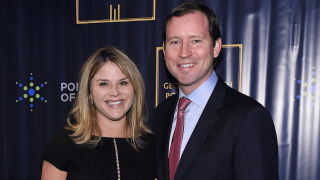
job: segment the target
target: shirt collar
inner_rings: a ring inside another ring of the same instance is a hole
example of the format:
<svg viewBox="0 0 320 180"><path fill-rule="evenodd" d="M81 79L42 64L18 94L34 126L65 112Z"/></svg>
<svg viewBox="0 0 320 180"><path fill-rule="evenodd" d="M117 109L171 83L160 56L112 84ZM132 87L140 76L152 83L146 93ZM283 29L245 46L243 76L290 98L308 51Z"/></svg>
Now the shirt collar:
<svg viewBox="0 0 320 180"><path fill-rule="evenodd" d="M202 108L204 108L213 91L218 80L218 78L215 71L213 71L213 72L209 78L202 84L187 96L182 92L180 88L179 89L179 100L181 97L185 97L189 99L194 103Z"/></svg>

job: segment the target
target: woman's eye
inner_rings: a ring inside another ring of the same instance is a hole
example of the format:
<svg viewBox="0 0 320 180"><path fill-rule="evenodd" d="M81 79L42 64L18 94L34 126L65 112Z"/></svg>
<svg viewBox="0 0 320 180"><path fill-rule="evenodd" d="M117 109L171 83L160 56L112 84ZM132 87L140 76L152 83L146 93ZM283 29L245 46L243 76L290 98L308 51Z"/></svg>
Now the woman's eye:
<svg viewBox="0 0 320 180"><path fill-rule="evenodd" d="M129 83L126 81L121 81L120 84L123 85L127 85Z"/></svg>
<svg viewBox="0 0 320 180"><path fill-rule="evenodd" d="M102 82L101 81L100 86L106 86L108 84L106 82Z"/></svg>

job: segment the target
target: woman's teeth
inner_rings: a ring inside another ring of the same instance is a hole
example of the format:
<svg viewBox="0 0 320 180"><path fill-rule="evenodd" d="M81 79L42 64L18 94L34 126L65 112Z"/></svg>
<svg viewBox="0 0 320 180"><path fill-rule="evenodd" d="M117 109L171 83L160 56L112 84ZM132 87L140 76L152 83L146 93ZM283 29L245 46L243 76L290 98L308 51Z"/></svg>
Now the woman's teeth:
<svg viewBox="0 0 320 180"><path fill-rule="evenodd" d="M107 102L108 105L116 105L121 103L123 101L117 101L113 102Z"/></svg>

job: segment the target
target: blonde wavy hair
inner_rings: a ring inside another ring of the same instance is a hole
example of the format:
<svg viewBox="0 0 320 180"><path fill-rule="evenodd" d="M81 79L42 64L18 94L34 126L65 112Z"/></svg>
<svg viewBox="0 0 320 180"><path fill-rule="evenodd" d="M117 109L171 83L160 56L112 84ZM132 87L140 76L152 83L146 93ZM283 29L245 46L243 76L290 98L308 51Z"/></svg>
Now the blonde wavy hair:
<svg viewBox="0 0 320 180"><path fill-rule="evenodd" d="M101 140L101 130L98 125L96 113L96 109L91 98L90 85L91 81L99 69L107 62L112 62L118 66L132 84L135 94L132 106L127 113L126 117L125 133L128 129L131 135L125 134L127 139L135 149L142 148L144 143L140 136L146 133L151 133L151 130L146 125L148 114L145 99L145 88L142 76L134 62L124 53L115 47L106 47L98 50L92 54L83 66L80 73L79 84L79 90L71 111L69 112L67 120L68 124L67 129L74 131L74 133L70 135L76 144L86 144L95 147ZM130 142L127 137L132 137ZM99 136L92 136L97 135Z"/></svg>

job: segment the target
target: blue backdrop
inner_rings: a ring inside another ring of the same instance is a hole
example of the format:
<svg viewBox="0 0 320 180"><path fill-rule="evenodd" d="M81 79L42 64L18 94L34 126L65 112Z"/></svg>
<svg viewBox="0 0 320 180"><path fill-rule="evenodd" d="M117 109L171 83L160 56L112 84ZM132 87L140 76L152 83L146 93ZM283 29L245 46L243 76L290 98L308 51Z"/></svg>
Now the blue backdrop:
<svg viewBox="0 0 320 180"><path fill-rule="evenodd" d="M168 74L163 63L162 44L162 24L166 14L184 0L75 0L71 1L59 0L13 0L0 2L0 61L0 86L0 179L40 179L42 160L39 156L55 131L66 125L66 116L76 95L78 74L83 63L96 49L110 45L116 46L128 53L137 64L145 80L148 106L151 116L157 104L176 91L176 84ZM262 104L271 112L276 128L279 147L279 176L281 180L320 180L320 141L319 137L320 127L320 69L320 0L198 0L214 10L219 17L221 26L223 47L217 72L223 77L228 85L254 98Z"/></svg>

